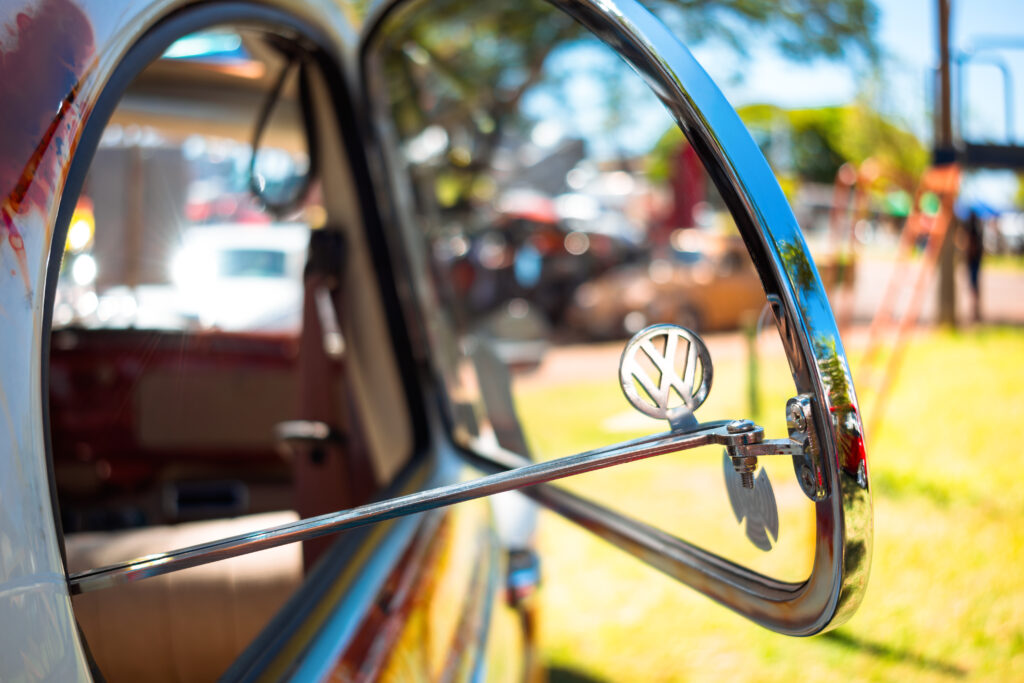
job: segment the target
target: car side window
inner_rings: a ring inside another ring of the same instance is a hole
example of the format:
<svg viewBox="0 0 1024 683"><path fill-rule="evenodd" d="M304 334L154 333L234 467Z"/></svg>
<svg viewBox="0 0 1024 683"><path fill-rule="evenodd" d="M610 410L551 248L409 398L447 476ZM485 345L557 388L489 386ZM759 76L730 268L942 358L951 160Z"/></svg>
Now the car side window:
<svg viewBox="0 0 1024 683"><path fill-rule="evenodd" d="M308 128L332 120L327 98L310 95L323 81L314 61L297 45L266 30L225 26L183 37L133 79L104 130L70 223L53 309L49 397L53 468L70 574L283 524L367 502L391 482L411 456L411 446L402 446L403 414L389 417L395 448L380 449L371 437L364 397L354 388L352 356L363 343L348 334L353 327L377 329L380 310L347 305L354 294L339 284L345 274L361 288L357 295L372 302L364 251L350 230L362 228L334 210L350 192L338 178L320 173ZM73 597L77 620L101 671L109 680L213 679L222 673L289 598L337 536L282 547ZM324 182L331 182L336 205L325 199ZM392 363L377 345L375 363Z"/></svg>
<svg viewBox="0 0 1024 683"><path fill-rule="evenodd" d="M668 425L635 412L622 396L616 371L626 338L654 323L674 323L702 334L714 362L714 389L698 417L706 421L745 414L776 431L785 431L782 414L761 414L760 405L782 405L795 389L760 280L730 214L692 148L655 95L612 49L570 18L544 3L479 3L445 0L415 5L385 21L366 56L378 128L393 181L406 240L419 246L418 284L429 319L424 322L447 380L454 438L473 449L489 442L538 460L561 457L667 429ZM814 509L795 482L787 462L769 463L786 535L771 540L779 553L753 548L733 521L723 483L721 453L701 456L688 452L569 479L563 484L702 545L724 548L725 556L787 581L806 580L813 554ZM660 481L665 494L630 499L624 490L653 491ZM621 487L622 476L643 479L634 487Z"/></svg>

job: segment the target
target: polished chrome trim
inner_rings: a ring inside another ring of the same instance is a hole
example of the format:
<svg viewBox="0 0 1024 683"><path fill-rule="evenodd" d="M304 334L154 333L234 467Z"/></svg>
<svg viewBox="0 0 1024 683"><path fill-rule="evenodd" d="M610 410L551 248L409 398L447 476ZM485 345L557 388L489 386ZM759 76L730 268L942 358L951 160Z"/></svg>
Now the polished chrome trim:
<svg viewBox="0 0 1024 683"><path fill-rule="evenodd" d="M424 551L436 540L436 533L445 511L434 511L420 518L410 516L395 520L389 533L380 540L380 544L367 542L366 547L372 547L372 556L349 581L342 581L345 587L328 615L317 626L295 662L276 660L275 665L287 664L290 668L286 677L291 681L321 681L329 679L332 669L337 666L368 616L379 603L387 581L396 570L404 575L409 572L414 575L421 571ZM345 564L338 564L339 557L334 557L331 567L326 568L328 573L333 572L337 578L345 575ZM412 555L400 568L399 564L410 550ZM279 670L278 680L285 680L284 671ZM263 680L274 680L272 675Z"/></svg>
<svg viewBox="0 0 1024 683"><path fill-rule="evenodd" d="M338 653L348 646L374 604L379 592L405 551L426 528L429 515L398 518L356 530L332 544L323 557L307 572L304 582L222 676L222 680L239 682L283 679L288 672L309 667L320 667L321 674L304 680L320 680L337 661ZM383 492L383 496L395 496L456 481L464 466L457 458L433 451L413 460Z"/></svg>
<svg viewBox="0 0 1024 683"><path fill-rule="evenodd" d="M797 223L770 167L731 105L688 50L659 20L634 0L552 0L555 5L586 26L621 55L656 92L693 145L737 222L769 296L778 296L783 304L779 324L798 392L812 394L820 409L814 415L822 442L815 468L828 495L816 505L816 546L812 572L808 580L781 605L771 582L762 579L744 588L745 572L721 560L708 566L692 546L677 548L651 563L676 576L734 610L774 630L795 635L809 635L845 622L863 598L870 564L872 539L872 512L862 428L853 385L840 336L821 281ZM642 536L648 545L663 534L630 522L630 530ZM576 500L571 506L578 512L587 506ZM803 463L793 459L798 472ZM692 566L704 566L694 574Z"/></svg>
<svg viewBox="0 0 1024 683"><path fill-rule="evenodd" d="M801 584L784 584L755 573L665 533L552 486L528 488L528 495L735 611L768 628L791 635L809 635L843 624L861 602L866 586L872 551L872 507L861 420L845 352L821 281L797 223L771 169L731 105L684 45L655 17L635 0L548 0L610 45L654 90L692 144L733 215L758 270L787 351L797 392L814 398L813 433L818 435L818 449L792 459L799 482L810 472L815 480L804 487L816 500L816 549L810 577ZM362 66L379 24L393 9L413 3L382 0L368 14L361 48ZM522 462L492 449L484 455L494 467L517 467ZM374 98L373 82L364 79L364 97ZM378 162L387 157L377 148Z"/></svg>
<svg viewBox="0 0 1024 683"><path fill-rule="evenodd" d="M532 464L472 480L439 487L274 527L140 558L101 568L83 571L69 576L69 587L72 594L84 593L279 546L474 499L649 457L712 444L730 446L755 442L764 434L762 430L738 434L731 433L725 425L716 423L692 432L656 435L547 462Z"/></svg>

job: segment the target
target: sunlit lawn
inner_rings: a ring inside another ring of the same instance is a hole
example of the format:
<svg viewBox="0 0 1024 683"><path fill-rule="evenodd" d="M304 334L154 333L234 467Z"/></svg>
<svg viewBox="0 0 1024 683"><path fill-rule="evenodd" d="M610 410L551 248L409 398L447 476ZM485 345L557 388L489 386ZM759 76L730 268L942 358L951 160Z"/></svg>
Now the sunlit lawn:
<svg viewBox="0 0 1024 683"><path fill-rule="evenodd" d="M983 263L983 267L987 270L1020 271L1024 270L1024 255L1018 254L1000 254L998 255L986 254Z"/></svg>
<svg viewBox="0 0 1024 683"><path fill-rule="evenodd" d="M1016 272L1024 271L1024 254L1010 252L995 254L986 252L982 264L983 272L993 271ZM891 243L884 245L877 245L865 246L860 253L866 258L879 261L895 261L897 257L897 251ZM921 251L916 251L911 258L918 259L922 257ZM963 258L961 254L958 258Z"/></svg>
<svg viewBox="0 0 1024 683"><path fill-rule="evenodd" d="M580 680L584 677L615 681L748 679L753 680L936 680L949 678L1024 680L1024 402L1024 327L918 335L897 382L883 426L868 442L875 507L874 563L867 596L858 614L836 632L808 639L783 637L759 628L552 514L544 516L541 534L545 583L542 601L543 644L554 680ZM807 567L808 511L786 493L791 470L771 470L782 510L780 545L761 557L744 543L730 514L713 457L703 461L654 459L575 479L572 488L600 498L742 560L752 558L760 569L792 579ZM613 383L595 381L590 385L531 393L519 405L537 448L548 454L628 436L604 433L589 420L568 417L564 406L593 405L594 414L605 414L610 403L622 401ZM722 417L745 413L741 392L715 390L706 416ZM765 391L766 419L772 435L779 433L784 394ZM716 387L744 380L742 360L716 362ZM781 392L785 366L766 361L764 384ZM869 415L873 397L861 395L862 409Z"/></svg>

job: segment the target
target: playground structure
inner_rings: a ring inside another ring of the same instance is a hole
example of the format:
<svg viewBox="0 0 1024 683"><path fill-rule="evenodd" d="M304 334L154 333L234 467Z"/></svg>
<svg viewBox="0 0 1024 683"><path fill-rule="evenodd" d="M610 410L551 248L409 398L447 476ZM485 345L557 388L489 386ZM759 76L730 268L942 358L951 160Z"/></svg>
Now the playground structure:
<svg viewBox="0 0 1024 683"><path fill-rule="evenodd" d="M947 236L956 224L954 206L960 190L961 168L958 163L930 167L923 176L916 190L897 245L895 260L878 307L869 325L865 349L858 371L858 385L862 393L874 397L873 406L867 424L869 431L877 427L884 411L890 389L899 372L908 342L924 308L925 298L938 267L941 250ZM858 259L856 225L869 215L869 188L878 176L878 165L872 158L858 166L848 163L841 166L836 175L828 232L829 251L842 266L831 271L826 283L840 330L849 331L853 317L854 291L852 271Z"/></svg>
<svg viewBox="0 0 1024 683"><path fill-rule="evenodd" d="M876 429L884 413L889 391L898 373L912 332L920 317L929 283L933 281L943 244L956 224L954 205L960 189L961 169L956 163L942 166L933 166L925 173L916 192L897 247L896 260L879 307L870 324L864 355L858 369L858 385L862 391L873 392L874 402L866 424L870 434ZM938 212L932 213L924 208L925 198L930 194L938 198ZM914 263L912 257L917 247L923 248L923 256Z"/></svg>
<svg viewBox="0 0 1024 683"><path fill-rule="evenodd" d="M859 167L847 162L838 169L834 183L832 204L829 215L829 225L826 251L832 256L836 267L830 270L824 284L831 297L834 312L841 332L848 330L853 316L855 273L857 257L857 225L869 215L869 188L878 177L879 169L876 160L868 158Z"/></svg>
<svg viewBox="0 0 1024 683"><path fill-rule="evenodd" d="M998 51L1024 50L1024 36L989 36L974 40L969 50L949 51L949 21L951 0L937 0L940 62L936 69L934 162L921 179L897 247L896 261L881 301L869 327L863 359L858 368L858 386L862 394L874 397L866 423L868 434L875 433L883 418L889 393L900 370L910 336L921 315L925 296L937 270L940 274L940 320L955 324L952 241L957 225L954 207L960 191L962 175L976 169L1024 170L1024 145L1018 143L1015 133L1014 88L1012 73ZM969 68L973 63L997 67L1002 75L1005 139L1000 142L966 140L964 95L967 91ZM863 169L842 167L837 175L834 214L831 224L835 240L845 236L850 259L855 259L856 241L853 228L866 213L867 204ZM852 294L849 287L834 290L834 305L841 330L849 324ZM938 210L933 215L923 210L922 201L928 193L938 198ZM923 248L923 256L914 264L912 256L916 247Z"/></svg>

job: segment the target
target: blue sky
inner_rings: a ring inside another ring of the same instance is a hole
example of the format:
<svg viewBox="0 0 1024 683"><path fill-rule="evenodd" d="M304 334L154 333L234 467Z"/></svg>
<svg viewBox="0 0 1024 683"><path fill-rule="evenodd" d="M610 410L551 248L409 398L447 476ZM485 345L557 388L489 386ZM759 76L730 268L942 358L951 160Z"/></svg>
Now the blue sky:
<svg viewBox="0 0 1024 683"><path fill-rule="evenodd" d="M701 44L690 49L735 106L753 103L769 103L788 108L813 107L851 103L865 87L856 59L802 63L789 62L774 49L769 35L754 33L749 41L756 45L745 62L732 48L718 44ZM547 69L571 74L568 104L554 99L555 89L540 88L525 99L524 108L538 119L552 119L557 127L569 128L595 145L598 157L616 153L607 141L612 140L633 151L649 149L670 123L662 106L638 79L627 95L632 107L630 123L609 137L602 102L606 94L600 72L588 73L579 64L600 65L602 59L618 60L606 49L575 45L553 55ZM932 137L930 79L938 59L936 0L875 0L881 14L877 39L884 54L881 79L871 103L912 131L929 145ZM986 36L1008 36L1014 31L1020 32L1019 45L1024 48L1024 0L953 0L952 51L976 50ZM973 141L1007 142L1001 77L997 69L979 63L970 67L965 94L965 130ZM967 199L981 199L995 206L1008 208L1017 189L1017 180L1011 173L970 173L963 189ZM1024 145L1024 49L984 52L988 56L997 56L1006 62L1014 77L1017 140Z"/></svg>
<svg viewBox="0 0 1024 683"><path fill-rule="evenodd" d="M770 102L789 107L816 106L848 102L857 95L859 88L858 76L849 64L820 60L807 65L790 63L768 47L754 52L750 64L744 67L745 79L737 84L728 77L737 60L719 48L699 47L694 52L734 103ZM937 31L936 0L876 0L881 13L878 39L885 54L885 104L921 134L931 135L927 84L930 72L937 62ZM952 49L967 50L977 47L979 39L996 35L1007 36L1016 31L1024 48L1024 0L953 0ZM997 69L978 64L970 66L965 100L967 127L973 137L1004 138L1002 87ZM1016 129L1024 133L1024 50L998 50L984 53L1002 57L1016 76Z"/></svg>
<svg viewBox="0 0 1024 683"><path fill-rule="evenodd" d="M721 47L699 46L693 52L735 105L757 102L773 103L786 107L807 107L840 104L854 100L862 86L854 67L847 63L822 61L794 65L768 46L752 51L749 63L738 67L737 58ZM883 91L876 102L927 141L931 138L931 108L928 80L938 59L936 0L875 0L880 10L879 42L885 55ZM1018 35L1019 45L1024 48L1024 0L952 0L953 9L951 46L953 50L976 50L986 37ZM998 69L977 61L968 68L964 102L966 135L974 140L1006 141L1002 78ZM994 56L1005 61L1013 78L1015 114L1013 120L1017 139L1024 144L1024 49L1013 50L981 50L977 55ZM995 203L1006 204L1017 183L1003 174L986 173L971 179L966 190ZM733 78L740 67L744 75L742 81Z"/></svg>

